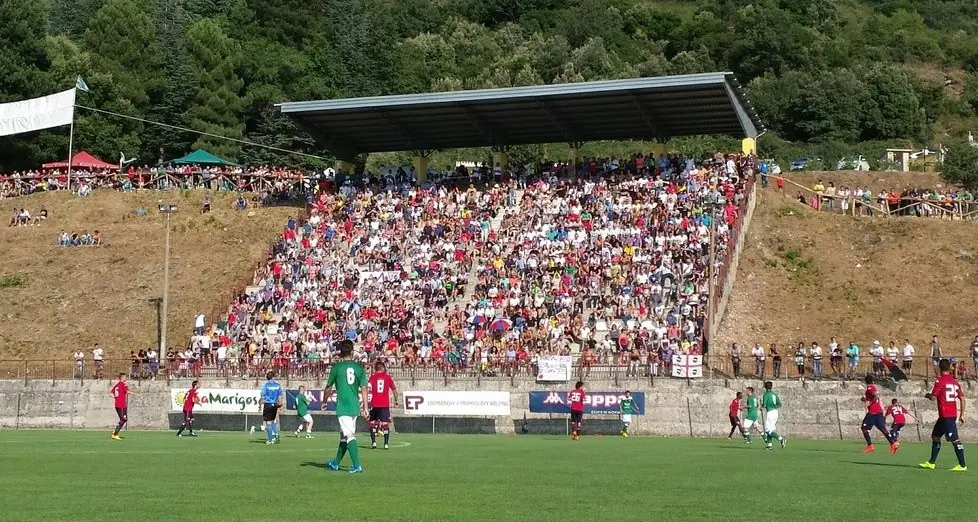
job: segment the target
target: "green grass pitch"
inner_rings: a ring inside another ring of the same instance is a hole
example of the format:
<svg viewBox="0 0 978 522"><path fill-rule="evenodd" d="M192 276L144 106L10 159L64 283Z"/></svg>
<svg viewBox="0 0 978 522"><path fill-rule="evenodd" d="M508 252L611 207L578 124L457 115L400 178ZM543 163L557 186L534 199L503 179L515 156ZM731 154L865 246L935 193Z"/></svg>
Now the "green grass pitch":
<svg viewBox="0 0 978 522"><path fill-rule="evenodd" d="M958 474L946 470L955 464L952 448L945 443L936 472L915 468L929 453L929 444L907 444L893 457L882 443L875 454L863 455L861 441L840 442L791 440L785 450L765 451L761 442L746 448L742 441L646 438L586 437L576 442L562 437L516 436L393 435L391 451L361 449L365 474L327 472L322 463L335 454L337 434L321 432L313 441L283 435L281 445L265 446L259 434L204 432L197 439L176 438L173 433L132 431L121 441L112 441L104 431L0 431L0 521L317 521L549 521L572 522L609 521L775 521L904 520L945 522L970 519L978 469Z"/></svg>

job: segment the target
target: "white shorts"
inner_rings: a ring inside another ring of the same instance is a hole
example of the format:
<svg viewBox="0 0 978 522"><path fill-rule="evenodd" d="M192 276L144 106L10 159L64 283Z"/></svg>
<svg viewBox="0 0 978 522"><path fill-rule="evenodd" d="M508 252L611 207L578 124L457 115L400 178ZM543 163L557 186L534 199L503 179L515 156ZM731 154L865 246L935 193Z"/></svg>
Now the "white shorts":
<svg viewBox="0 0 978 522"><path fill-rule="evenodd" d="M776 426L779 416L777 410L765 411L764 424L764 430L769 433L776 431Z"/></svg>
<svg viewBox="0 0 978 522"><path fill-rule="evenodd" d="M749 419L746 418L742 420L742 425L745 431L749 430L752 427L756 424L756 421Z"/></svg>
<svg viewBox="0 0 978 522"><path fill-rule="evenodd" d="M627 425L631 423L632 418L632 414L623 414L619 417L621 417L621 422Z"/></svg>
<svg viewBox="0 0 978 522"><path fill-rule="evenodd" d="M338 419L341 435L347 439L347 441L356 439L356 422L357 416L338 416Z"/></svg>
<svg viewBox="0 0 978 522"><path fill-rule="evenodd" d="M306 415L301 416L302 421L308 423L312 423L313 421L312 416L310 413L304 414Z"/></svg>

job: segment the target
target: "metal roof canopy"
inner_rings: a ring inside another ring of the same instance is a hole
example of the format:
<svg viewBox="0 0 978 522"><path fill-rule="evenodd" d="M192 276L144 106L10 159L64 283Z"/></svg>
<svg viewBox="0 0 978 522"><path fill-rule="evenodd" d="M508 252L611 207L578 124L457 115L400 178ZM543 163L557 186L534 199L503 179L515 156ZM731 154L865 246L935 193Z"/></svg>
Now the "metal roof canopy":
<svg viewBox="0 0 978 522"><path fill-rule="evenodd" d="M282 115L289 116L340 159L351 160L359 153L411 150L425 150L563 142L570 143L617 139L654 139L662 141L675 136L710 134L755 138L763 126L732 72L699 74L553 85L283 103L279 105Z"/></svg>

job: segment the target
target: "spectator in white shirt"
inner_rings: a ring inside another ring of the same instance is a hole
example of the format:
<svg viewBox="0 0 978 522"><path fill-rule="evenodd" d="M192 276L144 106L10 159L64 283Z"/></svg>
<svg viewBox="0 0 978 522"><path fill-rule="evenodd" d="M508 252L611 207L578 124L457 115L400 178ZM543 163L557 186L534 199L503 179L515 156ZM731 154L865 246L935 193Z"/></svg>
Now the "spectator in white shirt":
<svg viewBox="0 0 978 522"><path fill-rule="evenodd" d="M752 355L755 360L755 373L758 378L763 380L764 378L766 356L766 352L759 344L755 344L751 351Z"/></svg>
<svg viewBox="0 0 978 522"><path fill-rule="evenodd" d="M93 350L94 374L94 379L101 379L104 363L104 352L100 345L96 344Z"/></svg>
<svg viewBox="0 0 978 522"><path fill-rule="evenodd" d="M905 339L905 345L903 349L903 353L904 357L902 367L907 373L908 377L912 375L912 368L915 351L914 346L910 343L909 339Z"/></svg>

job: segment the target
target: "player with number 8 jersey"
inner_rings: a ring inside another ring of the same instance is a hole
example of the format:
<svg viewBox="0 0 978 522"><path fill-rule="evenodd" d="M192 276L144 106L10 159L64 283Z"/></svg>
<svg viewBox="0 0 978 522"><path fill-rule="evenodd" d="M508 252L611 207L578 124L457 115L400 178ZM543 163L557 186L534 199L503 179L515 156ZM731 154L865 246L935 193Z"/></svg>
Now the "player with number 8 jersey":
<svg viewBox="0 0 978 522"><path fill-rule="evenodd" d="M367 381L364 369L360 364L352 360L354 347L352 341L348 340L338 342L340 360L331 367L323 397L327 399L335 388L336 394L336 413L340 428L340 442L336 458L332 461L327 461L326 466L335 471L339 470L339 466L344 456L348 451L353 462L350 473L358 473L362 472L356 440L356 422L357 416L363 414L367 404Z"/></svg>
<svg viewBox="0 0 978 522"><path fill-rule="evenodd" d="M398 404L396 393L397 389L394 380L386 371L385 364L379 361L375 363L374 371L368 381L370 407L368 421L371 439L371 449L377 449L376 438L378 432L382 432L384 437L384 450L389 449L390 429L390 419L391 395L394 394L394 406Z"/></svg>

